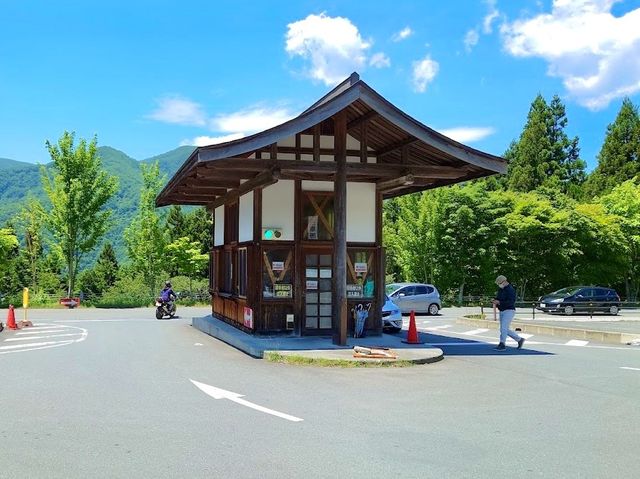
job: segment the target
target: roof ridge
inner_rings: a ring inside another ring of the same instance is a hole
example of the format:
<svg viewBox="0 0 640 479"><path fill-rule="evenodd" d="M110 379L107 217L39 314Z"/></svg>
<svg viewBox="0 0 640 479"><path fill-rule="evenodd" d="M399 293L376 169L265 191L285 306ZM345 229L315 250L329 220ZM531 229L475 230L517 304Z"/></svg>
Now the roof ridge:
<svg viewBox="0 0 640 479"><path fill-rule="evenodd" d="M352 72L351 75L337 85L330 91L314 103L300 114L299 117L310 111L316 109L316 108L330 100L344 91L352 87L360 81L360 75L356 72Z"/></svg>

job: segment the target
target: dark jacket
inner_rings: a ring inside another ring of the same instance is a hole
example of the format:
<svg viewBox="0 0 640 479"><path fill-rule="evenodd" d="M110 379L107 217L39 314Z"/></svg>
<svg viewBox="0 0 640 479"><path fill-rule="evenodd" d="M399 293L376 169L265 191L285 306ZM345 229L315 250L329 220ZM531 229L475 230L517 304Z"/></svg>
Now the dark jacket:
<svg viewBox="0 0 640 479"><path fill-rule="evenodd" d="M164 287L160 294L160 298L164 301L167 302L172 301L176 299L176 296L172 288Z"/></svg>
<svg viewBox="0 0 640 479"><path fill-rule="evenodd" d="M501 311L510 310L515 310L516 291L514 287L509 283L504 288L500 288L497 293L496 299L500 301L497 308Z"/></svg>

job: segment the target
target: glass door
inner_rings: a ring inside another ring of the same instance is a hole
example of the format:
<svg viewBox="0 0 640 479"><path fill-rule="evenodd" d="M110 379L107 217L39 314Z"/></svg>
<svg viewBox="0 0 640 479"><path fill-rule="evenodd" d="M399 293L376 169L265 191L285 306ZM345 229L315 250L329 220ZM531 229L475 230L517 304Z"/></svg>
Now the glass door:
<svg viewBox="0 0 640 479"><path fill-rule="evenodd" d="M305 252L305 265L304 286L305 290L304 301L305 320L304 325L305 332L309 334L330 332L332 325L332 255L328 252L322 252L314 251L313 253Z"/></svg>

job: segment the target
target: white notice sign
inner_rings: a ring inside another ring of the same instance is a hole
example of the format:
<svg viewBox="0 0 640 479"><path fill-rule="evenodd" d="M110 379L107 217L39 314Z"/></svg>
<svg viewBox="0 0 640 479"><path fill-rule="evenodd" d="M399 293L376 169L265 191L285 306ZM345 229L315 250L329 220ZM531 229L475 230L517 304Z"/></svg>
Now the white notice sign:
<svg viewBox="0 0 640 479"><path fill-rule="evenodd" d="M306 283L306 289L309 290L317 290L318 288L318 281L312 280L307 280Z"/></svg>
<svg viewBox="0 0 640 479"><path fill-rule="evenodd" d="M273 262L272 263L272 271L283 271L284 269L284 262L280 261L275 261Z"/></svg>
<svg viewBox="0 0 640 479"><path fill-rule="evenodd" d="M355 274L356 273L367 273L367 263L362 262L360 263L356 262L354 265Z"/></svg>

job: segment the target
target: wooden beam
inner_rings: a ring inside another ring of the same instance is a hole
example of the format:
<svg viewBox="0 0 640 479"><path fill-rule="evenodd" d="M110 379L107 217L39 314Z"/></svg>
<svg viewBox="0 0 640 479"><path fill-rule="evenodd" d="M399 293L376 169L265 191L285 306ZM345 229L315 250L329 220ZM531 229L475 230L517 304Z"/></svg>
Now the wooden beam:
<svg viewBox="0 0 640 479"><path fill-rule="evenodd" d="M315 147L303 147L297 148L293 146L278 146L277 150L279 154L280 153L293 154L304 154L313 155L315 151ZM335 156L335 149L331 148L319 148L318 155L324 155ZM360 150L352 149L347 149L347 156L360 157ZM376 153L372 150L371 153L373 155ZM267 152L271 150L263 150L263 152Z"/></svg>
<svg viewBox="0 0 640 479"><path fill-rule="evenodd" d="M360 135L360 163L368 163L368 152L367 148L368 140L368 124L369 123L365 122L361 124Z"/></svg>
<svg viewBox="0 0 640 479"><path fill-rule="evenodd" d="M334 299L332 306L333 343L342 346L346 345L347 327L346 265L347 259L346 224L347 194L347 165L346 161L347 153L346 149L347 133L346 110L342 110L334 116L334 144L336 152L335 158L336 170L334 185L334 212L333 269Z"/></svg>
<svg viewBox="0 0 640 479"><path fill-rule="evenodd" d="M387 146L376 151L377 157L381 157L391 153L399 149L410 145L415 143L419 141L416 137L409 137L400 141Z"/></svg>
<svg viewBox="0 0 640 479"><path fill-rule="evenodd" d="M218 196L226 194L227 190L226 188L196 187L190 187L180 186L176 189L176 193L188 195L198 195L207 196L205 195L214 196Z"/></svg>
<svg viewBox="0 0 640 479"><path fill-rule="evenodd" d="M316 124L313 129L313 148L312 152L313 156L313 162L320 162L320 124Z"/></svg>
<svg viewBox="0 0 640 479"><path fill-rule="evenodd" d="M382 178L392 178L411 173L416 177L422 177L438 179L455 179L466 175L470 171L465 167L430 165L405 165L398 163L350 163L345 164L349 176L368 176ZM305 160L285 160L281 159L271 160L264 160L246 159L242 161L238 161L234 158L215 161L215 167L227 174L232 171L243 172L258 172L278 167L285 175L310 173L323 174L335 174L337 170L337 162L316 162Z"/></svg>
<svg viewBox="0 0 640 479"><path fill-rule="evenodd" d="M413 174L408 174L400 177L388 180L384 180L377 182L376 187L377 191L382 192L389 190L394 189L400 186L406 186L414 184L415 178Z"/></svg>
<svg viewBox="0 0 640 479"><path fill-rule="evenodd" d="M280 169L274 169L260 173L251 179L241 184L238 188L231 190L211 203L211 208L215 209L216 208L236 200L241 196L257 188L263 188L277 182L280 177Z"/></svg>
<svg viewBox="0 0 640 479"><path fill-rule="evenodd" d="M375 110L370 110L370 111L359 117L351 121L347 124L347 131L349 131L364 123L366 123L371 119L379 115L378 114Z"/></svg>

